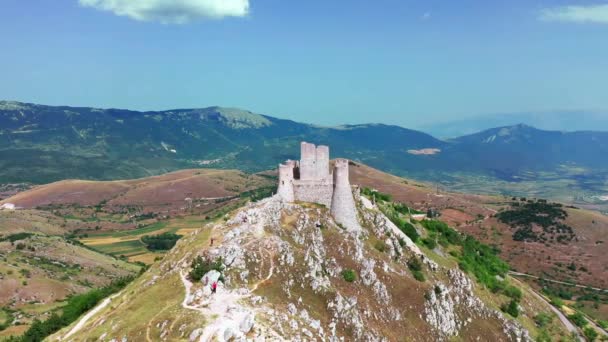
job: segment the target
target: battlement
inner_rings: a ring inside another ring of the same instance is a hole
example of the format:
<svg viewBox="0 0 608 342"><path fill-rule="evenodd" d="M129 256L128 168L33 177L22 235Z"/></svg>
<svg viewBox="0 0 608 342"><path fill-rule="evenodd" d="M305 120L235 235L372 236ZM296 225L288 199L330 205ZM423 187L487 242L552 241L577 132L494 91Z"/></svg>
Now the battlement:
<svg viewBox="0 0 608 342"><path fill-rule="evenodd" d="M356 216L356 210L349 179L349 161L345 159L336 159L333 167L330 171L329 147L324 145L316 146L310 143L301 142L301 158L299 162L289 160L279 166L279 176L278 195L286 202L302 201L322 204L329 208L336 221L355 230L359 226Z"/></svg>

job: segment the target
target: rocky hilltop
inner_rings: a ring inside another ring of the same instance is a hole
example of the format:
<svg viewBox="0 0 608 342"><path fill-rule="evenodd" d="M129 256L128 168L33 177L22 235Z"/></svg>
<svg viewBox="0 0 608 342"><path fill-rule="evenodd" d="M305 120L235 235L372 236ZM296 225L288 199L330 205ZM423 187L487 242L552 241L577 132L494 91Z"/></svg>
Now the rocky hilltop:
<svg viewBox="0 0 608 342"><path fill-rule="evenodd" d="M357 340L380 341L414 340L418 341L467 340L525 341L537 334L532 318L537 314L551 310L523 288L519 319L514 319L497 309L504 300L502 295L493 294L460 270L454 258L439 246L433 252L417 246L371 201L354 190L354 196L362 229L355 231L343 229L334 220L326 206L308 203L286 203L276 196L252 203L227 215L219 222L211 223L183 238L167 256L125 289L102 303L74 324L54 335L51 340L149 341L274 340ZM558 324L552 332L558 335L567 335ZM217 292L212 294L211 285L218 282Z"/></svg>

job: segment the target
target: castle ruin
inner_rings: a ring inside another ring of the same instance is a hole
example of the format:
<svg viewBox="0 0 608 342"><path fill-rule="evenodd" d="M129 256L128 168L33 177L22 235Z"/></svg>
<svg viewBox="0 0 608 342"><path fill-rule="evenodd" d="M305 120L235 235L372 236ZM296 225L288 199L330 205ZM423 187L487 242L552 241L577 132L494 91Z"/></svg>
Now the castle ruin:
<svg viewBox="0 0 608 342"><path fill-rule="evenodd" d="M289 160L279 166L279 177L278 194L281 199L287 202L301 201L322 204L329 208L334 219L348 229L355 230L359 227L356 214L356 209L349 179L349 161L345 159L336 159L332 170L330 170L329 146L316 146L310 143L301 142L301 157L300 161Z"/></svg>

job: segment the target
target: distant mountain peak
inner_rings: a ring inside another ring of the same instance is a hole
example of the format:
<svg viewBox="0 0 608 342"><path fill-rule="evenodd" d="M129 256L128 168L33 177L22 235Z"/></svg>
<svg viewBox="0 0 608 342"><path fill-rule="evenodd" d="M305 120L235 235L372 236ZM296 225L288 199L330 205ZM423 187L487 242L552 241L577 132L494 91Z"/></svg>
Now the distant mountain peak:
<svg viewBox="0 0 608 342"><path fill-rule="evenodd" d="M222 122L228 126L235 129L258 128L272 125L272 122L266 117L262 115L254 113L250 111L237 108L213 106L213 107L192 110L192 111L200 114L202 119L211 120L217 120Z"/></svg>
<svg viewBox="0 0 608 342"><path fill-rule="evenodd" d="M537 130L533 127L525 124L522 123L514 125L496 128L498 129L498 131L497 135L502 136L507 136L512 135L516 133L527 132L533 130Z"/></svg>
<svg viewBox="0 0 608 342"><path fill-rule="evenodd" d="M28 104L23 103L15 101L4 101L0 100L0 110L19 110L26 109L28 108Z"/></svg>

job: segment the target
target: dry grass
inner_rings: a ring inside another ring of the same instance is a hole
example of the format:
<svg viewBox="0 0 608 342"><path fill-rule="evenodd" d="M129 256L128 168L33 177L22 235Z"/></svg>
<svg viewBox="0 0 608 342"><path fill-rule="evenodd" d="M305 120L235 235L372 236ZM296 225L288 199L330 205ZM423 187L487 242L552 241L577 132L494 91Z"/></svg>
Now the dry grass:
<svg viewBox="0 0 608 342"><path fill-rule="evenodd" d="M132 180L106 181L95 181L67 180L39 186L4 200L0 203L12 203L20 207L31 208L52 204L71 204L76 203L82 206L92 206L106 200L108 206L137 205L154 208L180 207L186 205L185 198L211 198L233 196L244 191L272 184L267 178L255 175L249 175L233 170L194 169L196 170L182 170L158 176Z"/></svg>
<svg viewBox="0 0 608 342"><path fill-rule="evenodd" d="M470 234L487 244L495 245L502 251L501 256L511 264L517 271L538 275L544 275L559 280L575 279L582 284L604 288L608 288L608 254L604 252L608 243L606 236L608 229L608 217L596 212L579 209L567 209L569 216L565 222L574 228L577 239L566 244L554 243L523 243L512 240L513 230L493 217L497 211L508 206L511 198L495 196L487 196L442 192L429 185L420 184L381 172L363 165L351 166L351 183L373 188L382 192L391 194L395 200L422 211L432 208L441 211L441 219L460 231ZM579 267L584 266L588 271L571 272L564 267L573 262ZM556 263L561 263L565 266L556 270Z"/></svg>

